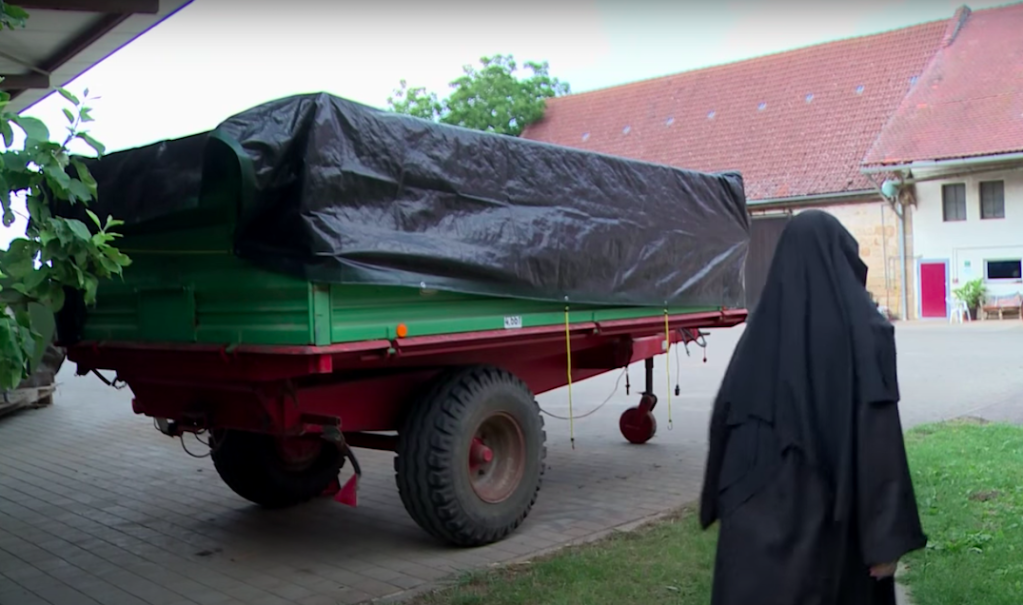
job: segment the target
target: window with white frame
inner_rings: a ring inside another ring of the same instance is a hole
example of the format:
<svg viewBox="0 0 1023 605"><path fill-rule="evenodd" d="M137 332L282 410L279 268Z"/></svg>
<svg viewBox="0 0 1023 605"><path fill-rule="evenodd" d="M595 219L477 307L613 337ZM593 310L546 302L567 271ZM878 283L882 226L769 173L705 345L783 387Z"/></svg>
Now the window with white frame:
<svg viewBox="0 0 1023 605"><path fill-rule="evenodd" d="M980 194L980 213L981 219L1000 219L1005 218L1004 181L986 181L979 184Z"/></svg>
<svg viewBox="0 0 1023 605"><path fill-rule="evenodd" d="M996 260L985 260L985 276L987 280L1020 280L1023 275L1023 264L1020 259L1000 259Z"/></svg>
<svg viewBox="0 0 1023 605"><path fill-rule="evenodd" d="M953 184L947 184L942 186L943 217L944 222L961 221L966 221L966 190L965 183L955 183Z"/></svg>

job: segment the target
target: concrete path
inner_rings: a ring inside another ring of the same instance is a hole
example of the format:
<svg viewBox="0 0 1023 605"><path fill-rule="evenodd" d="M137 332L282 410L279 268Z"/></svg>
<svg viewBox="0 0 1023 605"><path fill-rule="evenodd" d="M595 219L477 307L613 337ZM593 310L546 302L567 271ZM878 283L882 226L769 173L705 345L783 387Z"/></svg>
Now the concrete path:
<svg viewBox="0 0 1023 605"><path fill-rule="evenodd" d="M624 395L624 381L602 410L576 422L576 450L570 449L568 423L548 418L550 470L535 511L521 530L501 544L474 550L454 550L434 543L409 520L397 497L390 454L361 453L365 475L358 509L353 510L325 500L284 512L263 512L236 496L221 483L208 459L194 459L182 451L180 442L159 435L148 420L131 414L129 391L113 391L94 378L76 378L65 368L54 407L21 413L0 423L0 605L334 605L393 595L469 569L500 563L601 532L691 502L699 493L710 404L740 330L713 333L706 365L697 351L680 362L685 394L672 398L673 430L667 430L667 395L663 364L657 370L659 435L645 447L628 446L617 431L618 414L637 401L642 368L631 370L632 396ZM961 326L909 324L898 327L904 422L907 426L967 414L999 420L1023 420L1023 361L1018 354L1023 322L1003 321ZM610 374L575 385L575 414L588 412L612 394L618 374ZM555 415L567 415L567 394L562 390L540 397L542 407Z"/></svg>

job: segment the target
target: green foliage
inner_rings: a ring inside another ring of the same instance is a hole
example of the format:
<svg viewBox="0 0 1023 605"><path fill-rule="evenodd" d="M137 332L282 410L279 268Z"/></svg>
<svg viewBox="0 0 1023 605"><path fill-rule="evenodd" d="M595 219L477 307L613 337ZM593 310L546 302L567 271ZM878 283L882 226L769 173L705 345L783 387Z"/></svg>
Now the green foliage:
<svg viewBox="0 0 1023 605"><path fill-rule="evenodd" d="M53 216L52 210L54 203L87 204L97 196L97 184L80 158L70 155L67 145L80 139L99 154L105 152L103 145L81 128L92 120L89 107L72 93L59 88L58 93L74 108L63 110L69 124L64 142L51 142L49 129L39 120L5 111L11 95L0 91L0 130L6 150L0 153L0 208L4 227L10 227L16 218L11 196L24 195L28 214L25 234L11 242L7 250L0 251L0 390L15 388L29 373L33 360L40 356L48 342L39 329L39 308L45 309L51 317L63 307L66 287L82 291L87 304L94 304L99 281L119 274L131 261L112 244L118 235L110 230L123 223L110 217L102 219L86 208L91 225L79 220ZM15 127L24 132L25 140L20 149L13 148Z"/></svg>
<svg viewBox="0 0 1023 605"><path fill-rule="evenodd" d="M438 116L443 114L444 108L436 93L426 91L425 87L419 87L409 88L406 80L402 79L399 88L395 89L392 96L388 98L388 103L392 111L427 120L437 120Z"/></svg>
<svg viewBox="0 0 1023 605"><path fill-rule="evenodd" d="M977 278L967 282L960 287L953 290L953 295L960 300L964 301L969 309L975 309L980 306L986 293L986 289L981 278Z"/></svg>
<svg viewBox="0 0 1023 605"><path fill-rule="evenodd" d="M925 549L907 557L907 581L916 605L960 605L965 603L991 605L1019 605L1023 591L1023 427L965 418L941 424L918 427L907 434L906 441L921 518L930 542Z"/></svg>
<svg viewBox="0 0 1023 605"><path fill-rule="evenodd" d="M550 76L548 63L525 62L524 67L532 73L529 77L519 79L516 74L520 69L511 54L480 58L481 69L465 64L462 76L450 83L452 93L442 101L435 92L429 92L423 87L409 88L405 79L387 100L391 110L416 117L493 133L519 136L527 126L543 118L547 99L570 93L570 85Z"/></svg>
<svg viewBox="0 0 1023 605"><path fill-rule="evenodd" d="M7 29L13 30L17 28L24 28L29 14L21 7L9 4L3 0L0 0L0 30Z"/></svg>
<svg viewBox="0 0 1023 605"><path fill-rule="evenodd" d="M548 605L599 605L642 604L705 605L711 602L712 575L717 537L717 528L705 531L700 530L697 515L687 510L631 532L617 532L601 540L566 548L549 555L536 558L527 563L467 574L439 591L422 595L410 601L408 605L510 605L541 603Z"/></svg>

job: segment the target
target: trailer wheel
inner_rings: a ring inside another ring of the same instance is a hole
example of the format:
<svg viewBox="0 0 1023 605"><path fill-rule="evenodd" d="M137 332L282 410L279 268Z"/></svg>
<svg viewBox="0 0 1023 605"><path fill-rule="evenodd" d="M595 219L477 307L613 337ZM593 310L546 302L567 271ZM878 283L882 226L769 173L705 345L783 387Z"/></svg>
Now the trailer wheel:
<svg viewBox="0 0 1023 605"><path fill-rule="evenodd" d="M279 439L270 435L234 430L227 430L214 435L212 458L217 471L226 484L238 495L263 507L273 509L283 508L302 503L320 495L337 476L344 461L336 446L318 438L301 438Z"/></svg>
<svg viewBox="0 0 1023 605"><path fill-rule="evenodd" d="M537 403L527 385L507 371L487 366L475 366L445 374L410 411L400 432L395 463L396 480L403 503L412 518L426 531L438 539L459 546L480 546L500 540L516 529L525 519L536 500L544 470L546 436Z"/></svg>

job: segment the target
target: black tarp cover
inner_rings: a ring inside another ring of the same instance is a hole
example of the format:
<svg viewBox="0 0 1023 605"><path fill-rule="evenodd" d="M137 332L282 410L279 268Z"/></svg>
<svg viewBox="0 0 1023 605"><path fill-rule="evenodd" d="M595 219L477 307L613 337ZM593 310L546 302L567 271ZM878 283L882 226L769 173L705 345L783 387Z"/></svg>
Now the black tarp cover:
<svg viewBox="0 0 1023 605"><path fill-rule="evenodd" d="M237 202L233 246L237 255L263 267L317 282L411 286L476 294L600 304L742 307L749 226L741 177L738 173L707 174L439 124L368 107L326 94L308 94L271 101L231 117L210 132L111 154L90 165L100 189L94 211L124 220L126 236L176 223L205 206L227 180Z"/></svg>

